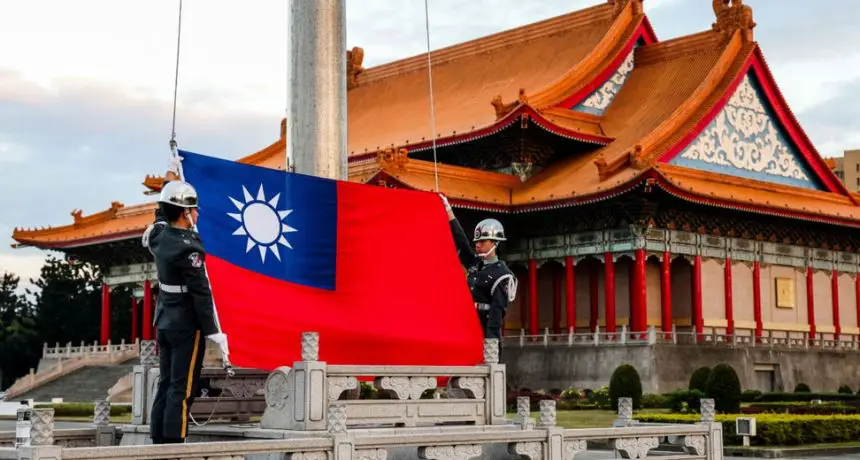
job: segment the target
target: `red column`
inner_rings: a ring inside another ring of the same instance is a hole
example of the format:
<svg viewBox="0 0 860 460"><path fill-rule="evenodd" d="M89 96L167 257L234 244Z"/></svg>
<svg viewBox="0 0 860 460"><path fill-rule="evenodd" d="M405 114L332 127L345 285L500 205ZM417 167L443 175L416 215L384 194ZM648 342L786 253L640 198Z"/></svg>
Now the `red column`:
<svg viewBox="0 0 860 460"><path fill-rule="evenodd" d="M816 328L814 293L814 271L812 267L808 267L807 270L806 282L807 290L807 309L810 340L811 345L817 333Z"/></svg>
<svg viewBox="0 0 860 460"><path fill-rule="evenodd" d="M589 276L590 292L590 328L591 332L595 331L599 323L599 311L598 282L598 269L596 264L592 264L590 270Z"/></svg>
<svg viewBox="0 0 860 460"><path fill-rule="evenodd" d="M561 304L562 290L562 271L553 269L553 333L558 335L561 331L561 324L562 308Z"/></svg>
<svg viewBox="0 0 860 460"><path fill-rule="evenodd" d="M755 261L753 268L753 295L754 319L756 324L755 331L756 342L758 342L762 335L762 323L761 300L761 284L760 265L758 261Z"/></svg>
<svg viewBox="0 0 860 460"><path fill-rule="evenodd" d="M605 270L605 307L606 331L612 333L616 333L616 312L615 272L613 254L607 252L605 255L605 262L604 266Z"/></svg>
<svg viewBox="0 0 860 460"><path fill-rule="evenodd" d="M636 311L635 318L636 318L635 331L644 332L647 328L647 288L646 255L644 249L637 249L635 253L635 258L633 284L635 288L633 299L634 301L632 307Z"/></svg>
<svg viewBox="0 0 860 460"><path fill-rule="evenodd" d="M153 328L152 324L153 318L153 298L150 280L144 280L143 304L142 325L142 340L152 340L153 338L152 332Z"/></svg>
<svg viewBox="0 0 860 460"><path fill-rule="evenodd" d="M730 257L727 257L725 261L725 266L724 271L725 275L724 280L724 290L725 312L727 323L727 327L726 331L727 335L734 335L733 302L732 275L732 261Z"/></svg>
<svg viewBox="0 0 860 460"><path fill-rule="evenodd" d="M110 338L110 287L106 284L102 283L102 296L101 300L102 304L101 313L101 344L105 346Z"/></svg>
<svg viewBox="0 0 860 460"><path fill-rule="evenodd" d="M635 260L628 265L628 325L627 329L629 333L636 331L636 326L638 323L636 301L636 288L637 290L635 275L636 267Z"/></svg>
<svg viewBox="0 0 860 460"><path fill-rule="evenodd" d="M132 294L131 299L131 341L133 344L138 337L138 303L136 298Z"/></svg>
<svg viewBox="0 0 860 460"><path fill-rule="evenodd" d="M702 294L702 272L701 268L702 264L701 256L697 255L694 258L692 278L693 282L692 296L694 325L696 336L696 341L701 340L703 332L703 317Z"/></svg>
<svg viewBox="0 0 860 460"><path fill-rule="evenodd" d="M856 312L857 310L856 318L856 322L855 326L860 328L860 274L859 272L855 278L855 295L856 297L855 302Z"/></svg>
<svg viewBox="0 0 860 460"><path fill-rule="evenodd" d="M565 302L568 331L571 332L575 332L576 322L575 295L575 287L574 264L572 256L567 256L565 260L565 287L566 291Z"/></svg>
<svg viewBox="0 0 860 460"><path fill-rule="evenodd" d="M667 250L663 255L661 275L661 328L664 333L670 333L672 329L672 311L671 306L672 302L671 283L671 255Z"/></svg>
<svg viewBox="0 0 860 460"><path fill-rule="evenodd" d="M833 319L833 323L835 331L836 341L841 334L841 330L839 300L839 291L838 280L839 274L837 270L833 270L831 277L832 299Z"/></svg>
<svg viewBox="0 0 860 460"><path fill-rule="evenodd" d="M529 326L529 335L538 335L538 310L537 287L537 269L535 260L530 259L528 263L529 275L529 305L530 309Z"/></svg>

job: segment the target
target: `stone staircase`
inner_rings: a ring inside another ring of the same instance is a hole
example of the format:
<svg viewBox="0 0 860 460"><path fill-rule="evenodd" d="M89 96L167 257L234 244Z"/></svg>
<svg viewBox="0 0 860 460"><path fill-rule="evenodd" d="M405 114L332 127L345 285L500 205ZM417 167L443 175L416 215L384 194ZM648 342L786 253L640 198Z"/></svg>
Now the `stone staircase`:
<svg viewBox="0 0 860 460"><path fill-rule="evenodd" d="M124 363L109 365L88 365L12 398L16 401L32 399L38 402L49 402L54 398L62 398L64 402L83 402L90 403L96 399L107 398L108 392L117 382L121 378L132 372L134 364L139 364L139 359L134 359Z"/></svg>

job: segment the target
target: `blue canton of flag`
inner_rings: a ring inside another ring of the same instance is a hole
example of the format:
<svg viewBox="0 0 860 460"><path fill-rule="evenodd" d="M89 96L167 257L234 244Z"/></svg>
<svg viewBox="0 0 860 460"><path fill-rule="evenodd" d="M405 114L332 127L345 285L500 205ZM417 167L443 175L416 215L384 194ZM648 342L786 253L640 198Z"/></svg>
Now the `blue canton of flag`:
<svg viewBox="0 0 860 460"><path fill-rule="evenodd" d="M186 181L197 189L199 200L199 213L198 230L205 238L203 242L207 253L240 267L285 281L322 289L336 289L337 215L337 189L335 181L244 164L201 155L180 150Z"/></svg>

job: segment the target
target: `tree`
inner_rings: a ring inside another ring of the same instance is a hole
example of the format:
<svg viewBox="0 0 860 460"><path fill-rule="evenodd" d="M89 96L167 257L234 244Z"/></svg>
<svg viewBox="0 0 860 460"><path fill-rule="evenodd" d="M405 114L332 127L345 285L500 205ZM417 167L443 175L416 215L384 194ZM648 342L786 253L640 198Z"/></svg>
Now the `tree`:
<svg viewBox="0 0 860 460"><path fill-rule="evenodd" d="M729 364L719 364L712 369L706 384L706 395L715 400L715 408L717 412L730 414L740 412L741 396L741 387L739 379L734 369Z"/></svg>
<svg viewBox="0 0 860 460"><path fill-rule="evenodd" d="M88 264L72 264L52 257L47 259L41 270L41 277L33 282L41 290L33 294L35 298L36 318L40 338L50 344L85 341L91 343L99 339L100 331L101 301L101 285L98 269Z"/></svg>
<svg viewBox="0 0 860 460"><path fill-rule="evenodd" d="M23 296L17 294L19 283L19 278L10 273L4 272L0 280L0 388L6 388L18 378L28 373L29 369L36 366L40 356L41 346L36 327L33 308Z"/></svg>
<svg viewBox="0 0 860 460"><path fill-rule="evenodd" d="M618 411L618 398L624 397L628 397L632 398L633 408L637 409L641 407L642 393L642 388L640 376L634 367L628 364L622 364L613 373L610 380L609 390L610 402L613 410Z"/></svg>
<svg viewBox="0 0 860 460"><path fill-rule="evenodd" d="M693 390L699 390L704 393L706 384L711 371L709 367L705 366L699 368L695 370L690 379L688 389Z"/></svg>
<svg viewBox="0 0 860 460"><path fill-rule="evenodd" d="M795 393L810 393L811 391L810 387L805 383L801 382L796 385L796 386L794 390Z"/></svg>

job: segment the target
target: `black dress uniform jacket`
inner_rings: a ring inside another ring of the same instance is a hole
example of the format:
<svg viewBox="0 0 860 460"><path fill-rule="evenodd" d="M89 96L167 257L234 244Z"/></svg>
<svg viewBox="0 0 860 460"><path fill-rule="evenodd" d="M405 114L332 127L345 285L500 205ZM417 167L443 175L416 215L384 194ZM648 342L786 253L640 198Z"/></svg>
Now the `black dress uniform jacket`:
<svg viewBox="0 0 860 460"><path fill-rule="evenodd" d="M516 279L505 263L500 260L486 262L474 252L473 247L458 221L455 219L451 221L452 232L460 260L467 271L467 279L485 338L496 338L501 340L501 332L506 312L509 302L514 299L516 292Z"/></svg>
<svg viewBox="0 0 860 460"><path fill-rule="evenodd" d="M205 337L219 332L215 317L210 286L204 270L205 253L198 234L192 231L171 227L162 211L158 208L155 221L144 236L144 243L155 257L159 283L159 294L153 323L159 330L201 330Z"/></svg>

